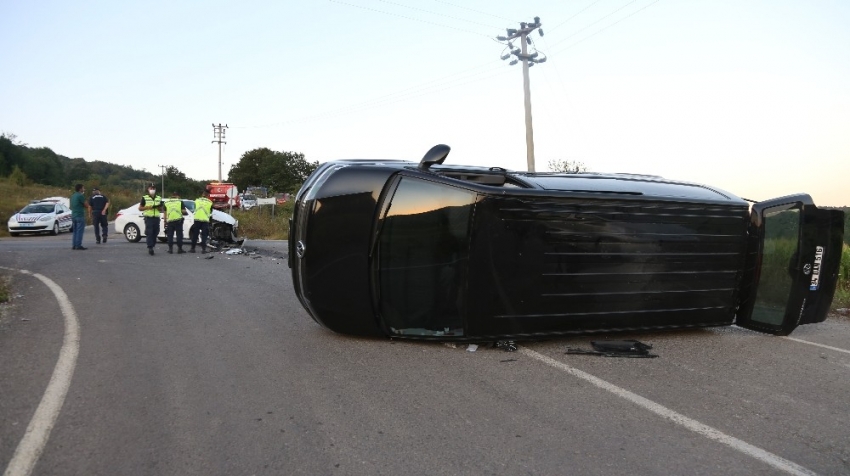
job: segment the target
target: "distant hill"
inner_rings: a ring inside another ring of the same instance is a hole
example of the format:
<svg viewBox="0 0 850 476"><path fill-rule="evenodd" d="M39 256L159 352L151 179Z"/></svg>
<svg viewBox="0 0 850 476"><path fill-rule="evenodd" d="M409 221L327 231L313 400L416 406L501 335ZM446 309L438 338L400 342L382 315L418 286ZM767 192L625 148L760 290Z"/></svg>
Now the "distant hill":
<svg viewBox="0 0 850 476"><path fill-rule="evenodd" d="M22 185L30 183L65 188L70 188L76 183L84 183L88 187L97 186L138 191L141 195L145 182L160 183L162 176L128 166L99 161L88 161L82 158L71 158L58 154L46 147L34 148L16 141L16 135L3 133L0 137L0 177L10 177ZM191 179L174 167L167 167L165 174L165 182L168 191L176 191L183 196L195 196L201 192L206 182Z"/></svg>

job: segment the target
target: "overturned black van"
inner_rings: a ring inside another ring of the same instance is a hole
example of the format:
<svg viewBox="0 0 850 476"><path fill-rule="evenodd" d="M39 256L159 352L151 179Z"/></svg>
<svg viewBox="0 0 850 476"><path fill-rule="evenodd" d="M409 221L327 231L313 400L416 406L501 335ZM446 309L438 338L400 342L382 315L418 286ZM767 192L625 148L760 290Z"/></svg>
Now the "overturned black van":
<svg viewBox="0 0 850 476"><path fill-rule="evenodd" d="M345 334L440 340L532 339L566 334L736 325L772 334L787 335L799 325L824 321L835 291L843 237L843 211L818 209L808 194L793 195L753 204L727 192L709 186L630 174L571 174L514 172L499 168L442 165L450 148L441 144L431 149L420 162L349 160L323 163L298 191L290 227L289 262L297 297L315 321L331 330Z"/></svg>

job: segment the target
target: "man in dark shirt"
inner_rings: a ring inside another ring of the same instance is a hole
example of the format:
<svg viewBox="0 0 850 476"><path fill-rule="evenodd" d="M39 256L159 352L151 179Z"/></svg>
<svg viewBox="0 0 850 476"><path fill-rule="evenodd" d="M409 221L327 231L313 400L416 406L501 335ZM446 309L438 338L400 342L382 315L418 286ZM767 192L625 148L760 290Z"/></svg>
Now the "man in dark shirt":
<svg viewBox="0 0 850 476"><path fill-rule="evenodd" d="M75 192L70 199L70 206L72 213L73 232L72 245L72 250L85 250L88 249L82 246L82 242L84 231L86 224L85 209L91 207L85 199L84 194L85 190L83 184L75 184Z"/></svg>
<svg viewBox="0 0 850 476"><path fill-rule="evenodd" d="M101 244L101 231L102 233L102 241L105 245L107 241L108 225L108 215L109 201L107 197L101 194L100 190L96 186L92 190L92 195L89 200L90 210L91 208L92 220L97 244Z"/></svg>

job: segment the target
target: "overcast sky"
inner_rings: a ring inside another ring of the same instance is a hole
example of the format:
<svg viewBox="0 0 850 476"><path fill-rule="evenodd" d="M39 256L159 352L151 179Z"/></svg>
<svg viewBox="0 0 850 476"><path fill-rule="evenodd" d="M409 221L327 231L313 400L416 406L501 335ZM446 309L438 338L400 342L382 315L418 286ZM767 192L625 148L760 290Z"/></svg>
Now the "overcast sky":
<svg viewBox="0 0 850 476"><path fill-rule="evenodd" d="M797 192L810 192L818 205L850 206L850 2L844 0L524 0L310 0L169 2L155 1L6 1L0 2L0 132L16 134L21 142L68 156L128 165L158 173L158 165L173 165L194 179L218 177L218 152L211 124L227 124L223 175L247 151L259 147L304 153L308 160L322 162L338 158L419 159L431 146L443 142L453 147L447 163L484 165L526 170L526 149L521 66L498 60L504 48L493 38L539 15L545 36L533 35L534 45L549 60L530 69L536 169L546 171L549 159L581 160L591 171L640 173L708 184L756 201Z"/></svg>

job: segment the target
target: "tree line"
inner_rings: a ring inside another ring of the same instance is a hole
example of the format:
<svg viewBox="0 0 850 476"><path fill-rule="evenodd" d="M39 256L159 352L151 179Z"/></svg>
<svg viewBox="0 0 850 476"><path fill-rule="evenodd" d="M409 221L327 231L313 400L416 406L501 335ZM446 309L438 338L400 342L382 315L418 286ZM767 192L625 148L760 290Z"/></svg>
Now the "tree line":
<svg viewBox="0 0 850 476"><path fill-rule="evenodd" d="M165 168L163 175L127 166L100 161L88 161L82 158L71 158L58 154L46 147L32 147L20 142L14 134L2 133L0 137L0 177L5 177L17 185L38 184L62 187L71 187L76 183L85 183L89 189L94 186L137 191L143 194L147 183L153 182L159 190L164 179L167 194L176 192L183 197L198 196L211 181L191 179L176 167L170 166ZM231 167L227 181L236 184L240 192L249 186L264 186L275 192L295 193L304 181L318 166L318 162L308 162L302 153L273 151L267 148L259 148L244 153L237 164Z"/></svg>

